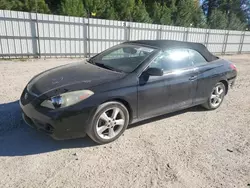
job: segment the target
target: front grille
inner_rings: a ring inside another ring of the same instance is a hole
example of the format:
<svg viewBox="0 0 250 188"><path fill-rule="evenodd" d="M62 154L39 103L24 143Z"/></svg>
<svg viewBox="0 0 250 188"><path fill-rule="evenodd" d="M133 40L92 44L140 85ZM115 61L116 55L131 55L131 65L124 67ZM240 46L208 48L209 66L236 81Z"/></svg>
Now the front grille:
<svg viewBox="0 0 250 188"><path fill-rule="evenodd" d="M21 98L21 102L24 106L25 105L29 103L35 99L37 97L33 95L28 92L27 89L25 89L22 94Z"/></svg>

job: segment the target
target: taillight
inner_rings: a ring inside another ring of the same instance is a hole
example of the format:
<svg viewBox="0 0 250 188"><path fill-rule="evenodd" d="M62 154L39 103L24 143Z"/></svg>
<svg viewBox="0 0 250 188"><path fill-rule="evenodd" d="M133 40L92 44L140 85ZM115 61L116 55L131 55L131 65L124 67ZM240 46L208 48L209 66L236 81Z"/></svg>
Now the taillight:
<svg viewBox="0 0 250 188"><path fill-rule="evenodd" d="M231 63L230 64L230 68L237 71L237 69L235 65Z"/></svg>

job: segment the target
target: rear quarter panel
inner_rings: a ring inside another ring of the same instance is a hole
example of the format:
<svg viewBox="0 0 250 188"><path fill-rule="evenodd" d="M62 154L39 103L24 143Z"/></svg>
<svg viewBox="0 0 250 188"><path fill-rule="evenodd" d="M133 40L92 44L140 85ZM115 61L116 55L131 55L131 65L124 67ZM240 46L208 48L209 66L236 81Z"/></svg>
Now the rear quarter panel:
<svg viewBox="0 0 250 188"><path fill-rule="evenodd" d="M212 62L208 62L207 64L199 66L196 69L198 75L197 80L197 85L196 96L194 102L196 104L204 103L208 98L210 95L215 84L221 81L223 81L228 82L228 78L230 70L229 62L226 62L228 61L221 59L219 59Z"/></svg>

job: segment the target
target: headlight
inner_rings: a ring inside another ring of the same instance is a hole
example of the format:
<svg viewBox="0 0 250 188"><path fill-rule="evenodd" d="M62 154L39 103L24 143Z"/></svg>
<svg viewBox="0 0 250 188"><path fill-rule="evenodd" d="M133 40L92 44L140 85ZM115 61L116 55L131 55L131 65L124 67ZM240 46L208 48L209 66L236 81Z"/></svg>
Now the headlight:
<svg viewBox="0 0 250 188"><path fill-rule="evenodd" d="M83 100L84 100L94 94L92 91L88 90L79 90L81 91L76 91L65 93L62 94L51 98L51 99L45 101L41 103L41 106L46 107L52 109L54 109L66 107L73 105Z"/></svg>

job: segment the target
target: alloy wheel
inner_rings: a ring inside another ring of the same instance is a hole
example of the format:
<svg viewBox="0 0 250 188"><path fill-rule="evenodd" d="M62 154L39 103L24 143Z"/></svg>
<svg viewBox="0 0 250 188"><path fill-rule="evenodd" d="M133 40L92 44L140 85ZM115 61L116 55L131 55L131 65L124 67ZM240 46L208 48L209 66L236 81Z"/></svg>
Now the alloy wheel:
<svg viewBox="0 0 250 188"><path fill-rule="evenodd" d="M111 139L113 138L121 132L125 124L125 116L123 112L120 108L116 107L115 107L108 109L101 114L96 124L96 131L99 137L100 137L103 139Z"/></svg>
<svg viewBox="0 0 250 188"><path fill-rule="evenodd" d="M217 86L213 88L212 94L210 98L210 102L211 104L214 108L218 107L221 103L223 99L224 89L221 85L217 85Z"/></svg>

